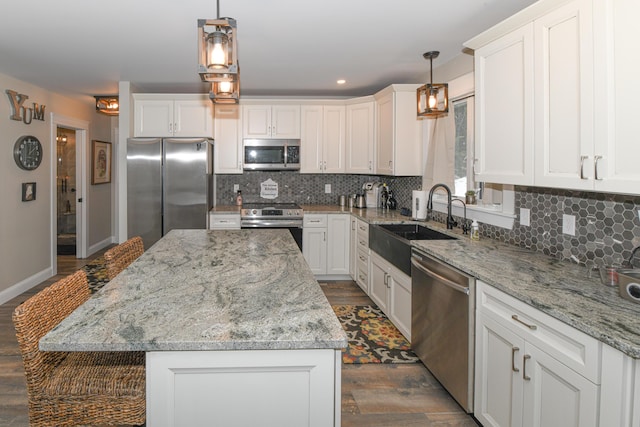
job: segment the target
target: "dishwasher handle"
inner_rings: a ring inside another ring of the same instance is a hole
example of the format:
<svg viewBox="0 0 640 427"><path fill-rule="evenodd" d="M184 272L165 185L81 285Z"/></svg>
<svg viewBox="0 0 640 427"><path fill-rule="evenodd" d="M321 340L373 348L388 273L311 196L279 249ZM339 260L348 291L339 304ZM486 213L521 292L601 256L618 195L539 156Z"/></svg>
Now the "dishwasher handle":
<svg viewBox="0 0 640 427"><path fill-rule="evenodd" d="M470 292L469 287L466 287L452 281L432 271L427 268L421 263L413 258L411 260L411 264L419 270L425 274L437 280L441 283L444 284L457 291L469 295Z"/></svg>

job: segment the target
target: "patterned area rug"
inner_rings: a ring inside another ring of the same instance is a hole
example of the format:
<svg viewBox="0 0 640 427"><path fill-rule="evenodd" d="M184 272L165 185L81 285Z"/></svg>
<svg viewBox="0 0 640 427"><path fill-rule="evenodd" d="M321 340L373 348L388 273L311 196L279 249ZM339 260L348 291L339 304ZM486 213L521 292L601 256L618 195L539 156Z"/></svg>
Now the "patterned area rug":
<svg viewBox="0 0 640 427"><path fill-rule="evenodd" d="M95 292L102 287L109 281L107 275L104 257L99 257L93 260L92 260L82 268L86 273L90 288L92 293Z"/></svg>
<svg viewBox="0 0 640 427"><path fill-rule="evenodd" d="M415 363L419 361L418 357L411 351L409 343L379 308L372 306L338 305L333 305L333 309L341 323L348 337L348 348L343 351L343 363L348 364L381 363Z"/></svg>

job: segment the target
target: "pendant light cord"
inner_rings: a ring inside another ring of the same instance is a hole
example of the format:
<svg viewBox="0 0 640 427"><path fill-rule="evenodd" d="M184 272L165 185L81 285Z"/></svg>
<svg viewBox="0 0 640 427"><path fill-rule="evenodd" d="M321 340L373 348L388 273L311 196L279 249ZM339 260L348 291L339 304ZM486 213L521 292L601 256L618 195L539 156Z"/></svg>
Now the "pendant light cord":
<svg viewBox="0 0 640 427"><path fill-rule="evenodd" d="M220 19L219 6L219 0L216 0L217 17L217 19Z"/></svg>

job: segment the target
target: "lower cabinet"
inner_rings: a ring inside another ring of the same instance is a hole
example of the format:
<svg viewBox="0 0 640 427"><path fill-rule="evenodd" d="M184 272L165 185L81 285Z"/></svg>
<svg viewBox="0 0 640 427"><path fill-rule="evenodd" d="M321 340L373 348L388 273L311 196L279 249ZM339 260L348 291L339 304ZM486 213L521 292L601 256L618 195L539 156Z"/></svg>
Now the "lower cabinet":
<svg viewBox="0 0 640 427"><path fill-rule="evenodd" d="M355 275L354 279L365 293L369 294L369 258L370 254L369 245L369 224L363 220L357 219L355 226L355 236L351 238L355 240L354 244L355 248Z"/></svg>
<svg viewBox="0 0 640 427"><path fill-rule="evenodd" d="M411 339L411 278L399 270L376 253L372 251L369 257L369 296L388 317L403 335L409 340Z"/></svg>
<svg viewBox="0 0 640 427"><path fill-rule="evenodd" d="M308 214L304 216L303 235L303 254L314 275L326 275L349 276L350 260L350 233L351 223L349 214Z"/></svg>
<svg viewBox="0 0 640 427"><path fill-rule="evenodd" d="M239 213L235 214L219 214L209 213L209 229L215 230L220 229L241 229L241 221Z"/></svg>
<svg viewBox="0 0 640 427"><path fill-rule="evenodd" d="M598 410L600 387L600 342L477 280L476 359L475 396L475 417L485 426L594 427L598 425Z"/></svg>

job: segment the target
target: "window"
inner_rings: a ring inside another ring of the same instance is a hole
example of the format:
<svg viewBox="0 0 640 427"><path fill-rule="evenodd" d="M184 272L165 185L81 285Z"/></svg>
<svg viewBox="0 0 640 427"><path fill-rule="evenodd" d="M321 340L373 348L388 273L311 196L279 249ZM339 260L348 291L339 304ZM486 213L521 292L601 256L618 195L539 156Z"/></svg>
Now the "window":
<svg viewBox="0 0 640 427"><path fill-rule="evenodd" d="M454 195L464 198L467 189L475 189L475 183L473 179L473 169L474 147L473 141L474 129L474 96L463 98L452 102L455 125L454 172Z"/></svg>

